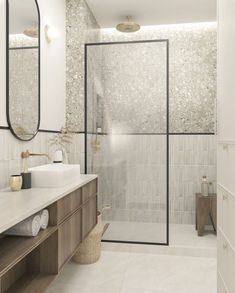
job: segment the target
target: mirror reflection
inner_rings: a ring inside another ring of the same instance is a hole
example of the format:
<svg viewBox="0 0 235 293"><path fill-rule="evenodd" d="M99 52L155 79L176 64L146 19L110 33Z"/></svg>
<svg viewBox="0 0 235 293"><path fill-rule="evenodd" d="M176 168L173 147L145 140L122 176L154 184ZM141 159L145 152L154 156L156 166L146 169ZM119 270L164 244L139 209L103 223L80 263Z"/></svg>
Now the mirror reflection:
<svg viewBox="0 0 235 293"><path fill-rule="evenodd" d="M35 0L8 0L8 23L9 27L8 46L8 104L8 122L12 132L16 137L22 140L31 140L36 134L38 130L40 117L39 100L40 69L39 50L40 41L39 37L40 33L39 24L39 15L37 3Z"/></svg>

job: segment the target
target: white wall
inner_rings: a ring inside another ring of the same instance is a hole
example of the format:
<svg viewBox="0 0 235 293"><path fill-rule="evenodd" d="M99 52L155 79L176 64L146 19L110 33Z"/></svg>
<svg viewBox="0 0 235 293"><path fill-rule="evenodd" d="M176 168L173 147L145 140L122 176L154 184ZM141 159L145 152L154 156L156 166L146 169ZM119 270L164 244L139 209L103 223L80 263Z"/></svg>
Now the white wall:
<svg viewBox="0 0 235 293"><path fill-rule="evenodd" d="M6 51L6 43L5 38L6 40L6 36L5 32L6 28L5 24L6 22L5 0L0 0L0 126L7 126L6 115L6 85L5 87L6 81Z"/></svg>
<svg viewBox="0 0 235 293"><path fill-rule="evenodd" d="M218 40L218 140L218 187L217 191L218 195L218 221L217 219L218 234L218 292L235 292L235 282L234 278L235 266L234 262L235 252L234 236L235 234L233 216L235 213L235 208L234 204L235 200L235 0L218 0L219 39Z"/></svg>
<svg viewBox="0 0 235 293"><path fill-rule="evenodd" d="M234 19L235 11L235 2L230 0L218 0L218 9L219 13L218 17L219 21L219 28L218 32L219 36L218 53L218 137L219 141L218 148L218 183L221 184L235 194L235 182L234 178L235 170L235 52L235 17ZM223 144L228 142L228 149L224 149ZM234 145L229 143L230 142L234 143Z"/></svg>
<svg viewBox="0 0 235 293"><path fill-rule="evenodd" d="M218 4L219 4L219 32L218 69L218 84L219 120L219 133L220 139L227 140L235 140L235 110L234 112L235 106L235 54L234 56L235 48L235 22L234 18L235 12L235 2L230 0L220 0Z"/></svg>
<svg viewBox="0 0 235 293"><path fill-rule="evenodd" d="M65 123L65 113L66 109L65 105L66 89L66 44L65 40L66 36L66 0L38 0L40 8L41 18L41 122L40 129L55 130L59 130ZM6 98L5 87L6 78L5 69L5 49L6 45L5 38L6 38L5 31L6 14L5 9L5 0L0 0L0 79L0 126L7 126L6 117L6 106L5 102ZM44 28L45 24L53 25L58 30L60 35L58 39L53 41L49 44L45 41Z"/></svg>

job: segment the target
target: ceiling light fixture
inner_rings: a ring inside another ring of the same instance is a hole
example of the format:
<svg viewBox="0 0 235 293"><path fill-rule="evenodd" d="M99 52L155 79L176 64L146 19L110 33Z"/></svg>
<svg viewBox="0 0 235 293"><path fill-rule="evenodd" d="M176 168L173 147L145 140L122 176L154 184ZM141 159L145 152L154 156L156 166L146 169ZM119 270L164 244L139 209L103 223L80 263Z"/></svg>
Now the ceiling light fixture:
<svg viewBox="0 0 235 293"><path fill-rule="evenodd" d="M34 26L27 28L23 31L23 34L29 37L34 38L38 38L38 28L36 23Z"/></svg>
<svg viewBox="0 0 235 293"><path fill-rule="evenodd" d="M125 33L133 33L139 31L141 27L140 25L136 23L131 20L131 16L127 16L126 19L126 21L117 25L116 28L119 31Z"/></svg>

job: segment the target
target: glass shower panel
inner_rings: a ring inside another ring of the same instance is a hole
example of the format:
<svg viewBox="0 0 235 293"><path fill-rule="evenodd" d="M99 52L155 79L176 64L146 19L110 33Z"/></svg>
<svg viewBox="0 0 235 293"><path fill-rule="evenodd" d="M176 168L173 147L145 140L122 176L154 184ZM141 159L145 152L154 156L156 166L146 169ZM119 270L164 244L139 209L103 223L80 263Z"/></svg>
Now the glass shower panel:
<svg viewBox="0 0 235 293"><path fill-rule="evenodd" d="M108 241L166 244L168 239L167 234L167 179L167 96L167 41L161 41L147 42L141 42L94 44L86 46L86 161L87 173L96 173L99 177L99 209L107 205L111 207L103 212L103 219L106 224L103 240Z"/></svg>

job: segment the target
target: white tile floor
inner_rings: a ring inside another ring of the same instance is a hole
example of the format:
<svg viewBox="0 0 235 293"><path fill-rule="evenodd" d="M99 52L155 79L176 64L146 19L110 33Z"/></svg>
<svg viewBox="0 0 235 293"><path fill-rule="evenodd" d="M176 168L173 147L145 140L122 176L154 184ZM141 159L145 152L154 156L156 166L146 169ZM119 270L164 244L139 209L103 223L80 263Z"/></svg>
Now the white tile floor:
<svg viewBox="0 0 235 293"><path fill-rule="evenodd" d="M84 266L78 265L73 262L69 263L62 272L60 276L54 281L47 291L47 293L132 293L216 293L216 237L213 233L206 234L202 237L198 237L194 226L190 225L170 225L170 229L171 243L170 247L161 246L145 245L102 243L102 249L103 249L101 258L99 262L95 264ZM148 235L149 231L155 231L159 237L161 225L152 224L144 225L139 225L138 228L134 225L127 225L123 222L121 223L113 223L110 231L107 230L109 237L120 236L120 231L127 237L134 236L133 231L138 231L138 236L142 237Z"/></svg>
<svg viewBox="0 0 235 293"><path fill-rule="evenodd" d="M107 251L103 251L100 261L95 264L83 266L70 262L65 268L61 274L51 285L47 291L47 293L133 293L216 293L216 258L211 258L191 257L148 254L138 253Z"/></svg>

